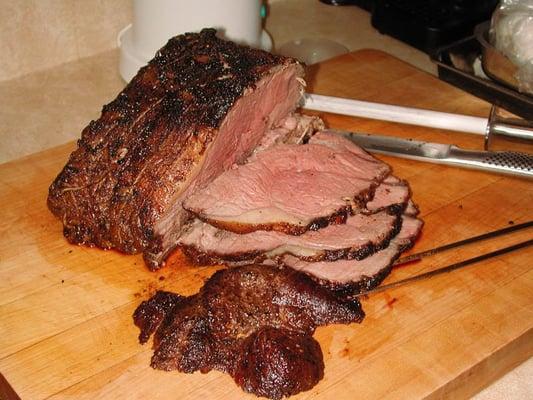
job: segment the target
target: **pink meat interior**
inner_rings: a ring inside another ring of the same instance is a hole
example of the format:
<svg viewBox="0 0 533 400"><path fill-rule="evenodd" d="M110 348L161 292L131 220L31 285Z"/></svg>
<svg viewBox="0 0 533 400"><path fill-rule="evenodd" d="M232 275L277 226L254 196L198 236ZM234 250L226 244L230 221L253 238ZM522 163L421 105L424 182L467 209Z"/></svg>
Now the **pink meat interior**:
<svg viewBox="0 0 533 400"><path fill-rule="evenodd" d="M246 90L245 94L236 102L224 120L214 140L209 146L202 161L191 174L182 191L178 194L165 214L156 225L156 233L162 236L164 241L164 248L168 244L175 242L180 233L181 227L187 218L187 214L182 207L183 200L197 189L204 187L220 174L236 163L242 163L260 142L267 130L276 124L296 108L302 91L302 86L298 79L302 72L300 65L293 64L288 66L273 69L271 74L259 81L255 88Z"/></svg>

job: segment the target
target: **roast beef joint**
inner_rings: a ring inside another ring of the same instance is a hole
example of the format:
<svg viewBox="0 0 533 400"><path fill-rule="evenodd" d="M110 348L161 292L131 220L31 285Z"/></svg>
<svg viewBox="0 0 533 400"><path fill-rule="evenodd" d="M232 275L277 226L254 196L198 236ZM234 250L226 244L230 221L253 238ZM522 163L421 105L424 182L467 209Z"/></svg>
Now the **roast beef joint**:
<svg viewBox="0 0 533 400"><path fill-rule="evenodd" d="M173 248L189 215L182 207L183 200L200 188L204 187L222 172L245 160L259 144L266 132L295 110L303 90L303 67L295 60L248 48L217 38L214 30L208 29L198 34L187 34L171 39L111 103L105 106L99 119L90 123L83 131L76 150L72 153L66 165L50 187L48 201L49 208L63 223L65 237L72 243L116 249L131 254L142 252L149 268L158 269Z"/></svg>
<svg viewBox="0 0 533 400"><path fill-rule="evenodd" d="M71 243L116 250L129 254L142 253L148 268L159 269L173 250L179 248L194 265L226 265L208 279L198 293L187 297L161 290L139 305L133 316L141 344L153 337L152 368L185 372L218 370L229 374L243 390L275 400L311 389L325 376L321 346L312 336L317 327L332 324L361 323L364 315L356 294L381 284L402 252L411 247L423 228L408 183L392 174L391 167L331 130L327 131L321 119L296 112L305 87L304 68L298 61L220 39L212 28L173 37L112 101L103 108L100 118L90 123L83 131L74 152L49 189L48 207L62 221L64 235Z"/></svg>

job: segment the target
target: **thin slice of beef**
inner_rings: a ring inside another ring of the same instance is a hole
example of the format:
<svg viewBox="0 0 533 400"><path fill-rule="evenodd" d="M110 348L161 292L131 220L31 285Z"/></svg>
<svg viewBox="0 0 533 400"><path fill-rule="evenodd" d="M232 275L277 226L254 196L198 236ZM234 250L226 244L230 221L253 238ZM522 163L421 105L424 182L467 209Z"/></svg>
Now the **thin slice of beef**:
<svg viewBox="0 0 533 400"><path fill-rule="evenodd" d="M311 337L317 326L333 323L345 323L360 322L364 315L357 300L340 300L329 291L304 274L294 270L262 265L247 266L218 271L208 280L197 294L187 297L161 292L139 306L134 314L134 322L141 330L140 337L141 343L154 332L154 353L151 363L153 368L186 372L217 370L229 373L244 390L262 396L277 399L310 389L322 378L324 365L319 344Z"/></svg>
<svg viewBox="0 0 533 400"><path fill-rule="evenodd" d="M410 199L410 190L408 185L405 181L401 180L394 176L390 175L376 188L373 199L365 205L366 212L374 213L378 211L387 209L392 212L400 212L404 211Z"/></svg>
<svg viewBox="0 0 533 400"><path fill-rule="evenodd" d="M257 231L245 234L238 234L228 231L221 230L211 225L198 220L194 221L180 239L180 246L184 252L194 263L202 265L242 262L260 262L265 259L290 254L306 261L335 260L342 258L353 259L362 259L387 246L390 239L394 237L400 229L402 220L401 215L390 214L384 210L375 214L368 215L360 214L348 217L345 224L331 225L317 231L308 231L301 235L295 236L273 231Z"/></svg>
<svg viewBox="0 0 533 400"><path fill-rule="evenodd" d="M341 223L345 221L348 214L359 212L369 200L373 198L374 191L390 172L389 166L373 157L347 139L333 133L319 132L312 137L306 145L280 145L269 148L257 154L247 163L229 170L219 176L208 186L198 191L184 201L183 205L200 219L222 229L238 233L246 233L258 230L272 230L293 234L301 234L308 230L316 230L332 223Z"/></svg>
<svg viewBox="0 0 533 400"><path fill-rule="evenodd" d="M320 262L307 262L290 255L283 256L282 262L285 266L304 273L341 295L352 295L361 291L370 289L380 284L385 277L390 273L393 263L400 255L404 251L411 247L421 231L423 222L415 217L404 215L401 229L397 236L391 240L389 246L362 260L348 260L344 259L331 262L324 261Z"/></svg>
<svg viewBox="0 0 533 400"><path fill-rule="evenodd" d="M77 148L49 189L48 207L64 224L64 234L70 242L105 248L114 248L126 253L142 252L150 268L158 268L175 245L183 225L190 217L181 205L184 198L210 183L220 173L247 158L261 141L266 131L277 124L295 109L301 96L303 69L295 60L242 46L217 38L215 30L207 29L199 33L184 34L171 39L111 103L103 107L101 117L87 126L83 131Z"/></svg>

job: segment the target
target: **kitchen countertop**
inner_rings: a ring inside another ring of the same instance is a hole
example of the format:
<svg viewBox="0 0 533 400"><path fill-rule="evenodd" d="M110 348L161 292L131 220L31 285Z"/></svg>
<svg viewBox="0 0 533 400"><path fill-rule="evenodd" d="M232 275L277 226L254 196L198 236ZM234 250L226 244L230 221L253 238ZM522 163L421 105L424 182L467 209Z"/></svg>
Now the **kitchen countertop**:
<svg viewBox="0 0 533 400"><path fill-rule="evenodd" d="M0 163L8 161L74 140L91 119L98 117L102 105L111 100L124 85L117 71L118 53L115 49L94 56L0 83L0 99L2 103L0 110L0 135L2 142L0 149ZM314 1L310 7L301 8L302 0L275 2L271 5L270 15L266 26L278 46L289 40L305 37L326 37L337 41L352 50L363 47L382 48L402 59L407 60L423 70L434 73L434 69L426 55L391 38L380 35L371 29L366 13L355 7L329 7ZM533 391L533 385L529 379L533 370L533 362L531 359L478 395L475 399L518 398L528 398ZM294 18L303 12L302 18Z"/></svg>
<svg viewBox="0 0 533 400"><path fill-rule="evenodd" d="M2 140L0 147L0 163L33 153L77 139L90 120L98 117L103 105L113 99L124 85L118 73L118 50L112 50L97 55L0 83L0 98L2 102L0 109L0 136Z"/></svg>

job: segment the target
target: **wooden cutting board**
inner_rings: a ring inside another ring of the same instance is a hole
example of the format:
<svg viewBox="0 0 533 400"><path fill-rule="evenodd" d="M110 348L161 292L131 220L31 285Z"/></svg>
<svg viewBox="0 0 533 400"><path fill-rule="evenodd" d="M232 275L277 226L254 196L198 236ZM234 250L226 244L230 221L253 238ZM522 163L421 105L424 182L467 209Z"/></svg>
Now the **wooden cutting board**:
<svg viewBox="0 0 533 400"><path fill-rule="evenodd" d="M65 398L88 399L116 398L203 399L249 398L225 375L217 372L188 374L156 371L149 367L151 347L139 345L131 316L137 304L158 289L173 290L183 294L193 294L215 269L190 267L179 253L172 256L168 266L155 274L144 267L141 257L69 245L62 236L62 226L46 209L47 188L64 163L74 144L68 144L0 166L0 370L23 399ZM362 302L367 316L361 325L319 327L315 335L325 355L325 377L315 388L294 398L378 399L385 398L466 398L533 354L533 252L531 248L449 274L372 296ZM385 157L399 177L408 179L426 225L414 250L423 250L502 227L533 219L533 186L532 181ZM364 49L310 68L310 90L318 93L482 116L488 115L489 105L384 53ZM331 127L395 135L456 144L471 148L481 148L482 140L479 136L323 114ZM531 231L445 254L394 270L387 283L532 237Z"/></svg>

